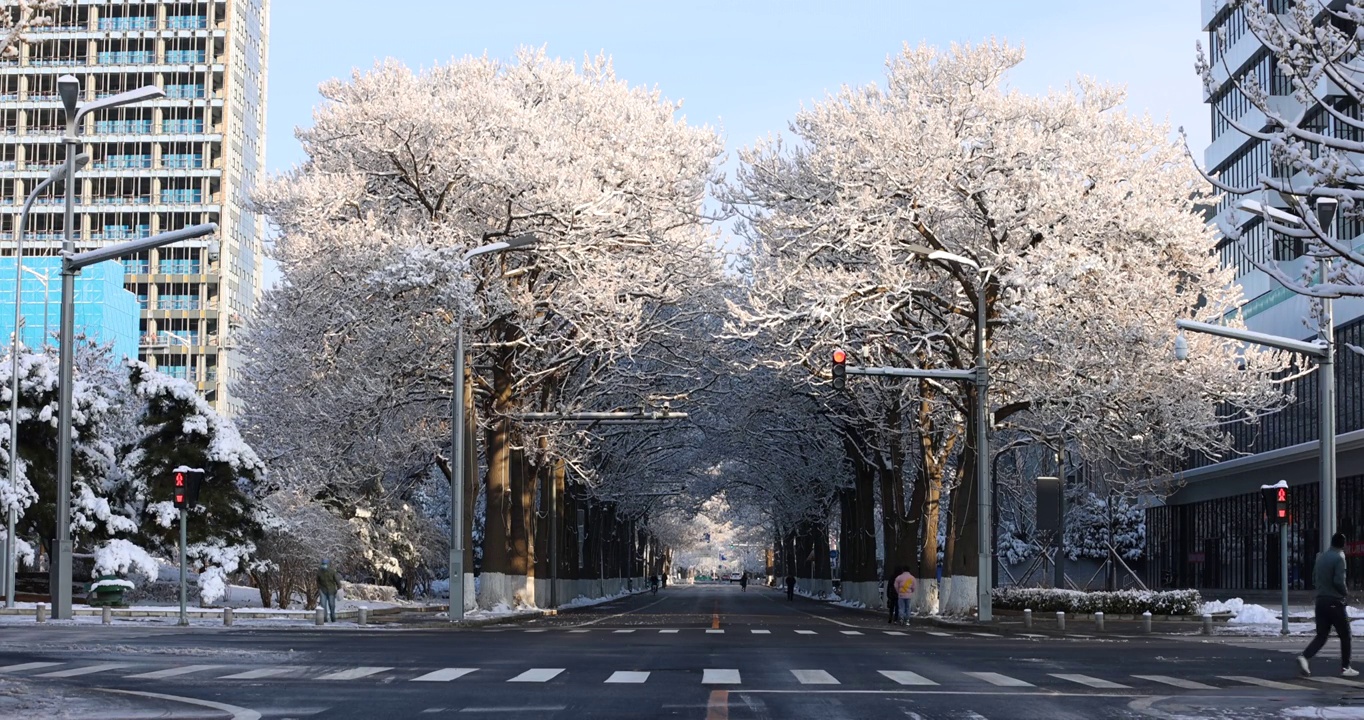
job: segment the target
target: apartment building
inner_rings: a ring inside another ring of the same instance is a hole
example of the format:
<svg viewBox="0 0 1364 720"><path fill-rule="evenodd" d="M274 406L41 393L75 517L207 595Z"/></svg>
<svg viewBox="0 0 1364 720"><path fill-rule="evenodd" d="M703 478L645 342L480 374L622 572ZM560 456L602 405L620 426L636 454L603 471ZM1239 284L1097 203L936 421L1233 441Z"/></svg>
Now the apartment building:
<svg viewBox="0 0 1364 720"><path fill-rule="evenodd" d="M1237 589L1269 589L1279 587L1279 537L1264 523L1258 487L1285 479L1290 485L1290 583L1299 588L1310 583L1311 561L1319 549L1319 440L1318 373L1313 371L1285 385L1296 399L1288 408L1250 424L1228 424L1237 453L1225 458L1192 457L1180 475L1185 485L1161 506L1147 511L1148 572L1152 583L1166 586ZM1299 179L1272 160L1269 146L1234 129L1227 117L1255 131L1271 129L1265 114L1253 106L1233 81L1252 78L1269 93L1269 106L1282 117L1303 118L1304 126L1321 133L1358 139L1360 133L1326 112L1320 102L1305 107L1294 96L1291 82L1251 30L1243 8L1230 8L1224 0L1201 0L1205 46L1214 67L1215 86L1204 97L1210 108L1212 140L1204 155L1204 168L1234 187L1254 186L1266 172L1290 183ZM1254 261L1274 260L1290 276L1314 271L1316 262L1294 238L1271 237L1258 215L1232 210L1244 198L1228 195L1219 202L1213 222L1223 230L1239 229L1240 240L1221 239L1217 249L1222 263L1233 268L1247 300L1238 312L1251 330L1305 340L1315 339L1310 300L1285 288L1254 266ZM1347 345L1364 346L1364 303L1357 299L1333 300L1336 347L1337 526L1357 541L1364 540L1364 360ZM1320 98L1346 117L1361 118L1360 104L1323 82ZM1350 214L1337 217L1335 235L1357 243L1364 238L1364 216ZM1364 543L1351 546L1349 573L1357 579L1364 574ZM1256 0L1272 13L1287 14L1290 0ZM1282 199L1270 194L1253 198L1271 207L1287 207ZM1317 21L1342 24L1321 8ZM1344 8L1344 0L1334 0L1316 7Z"/></svg>
<svg viewBox="0 0 1364 720"><path fill-rule="evenodd" d="M202 223L218 223L217 252L211 252L208 239L176 244L124 260L124 284L140 305L138 357L163 372L192 381L207 400L228 414L235 409L227 388L238 367L233 338L260 293L264 221L250 209L249 196L264 173L266 80L269 0L73 0L55 13L53 24L35 30L16 58L0 63L0 253L13 254L17 212L27 194L64 157L60 139L64 123L56 79L69 74L79 79L83 101L150 85L161 87L166 97L86 117L82 131L91 163L77 175L74 237L80 250ZM24 254L50 255L59 249L64 230L61 192L38 199L30 219Z"/></svg>

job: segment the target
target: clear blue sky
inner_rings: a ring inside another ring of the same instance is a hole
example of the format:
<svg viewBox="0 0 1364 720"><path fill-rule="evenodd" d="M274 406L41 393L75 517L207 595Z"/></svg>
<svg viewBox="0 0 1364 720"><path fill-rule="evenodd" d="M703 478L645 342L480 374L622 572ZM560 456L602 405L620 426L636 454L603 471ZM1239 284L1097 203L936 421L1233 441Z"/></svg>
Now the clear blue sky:
<svg viewBox="0 0 1364 720"><path fill-rule="evenodd" d="M916 0L686 0L678 2L607 0L386 0L274 0L271 19L267 167L280 172L303 159L292 130L310 123L318 83L392 56L411 66L425 66L469 55L511 56L518 46L546 46L550 55L580 61L584 53L612 55L618 75L633 84L656 86L670 99L682 99L687 120L720 128L731 152L772 131L783 131L796 110L845 84L858 85L882 79L884 59L907 43L977 42L993 36L1026 46L1029 57L1011 78L1014 86L1033 93L1064 85L1080 73L1129 87L1129 108L1186 127L1199 157L1208 140L1208 115L1193 68L1200 15L1200 0L1147 0L1141 3L1086 0L962 0L943 2Z"/></svg>

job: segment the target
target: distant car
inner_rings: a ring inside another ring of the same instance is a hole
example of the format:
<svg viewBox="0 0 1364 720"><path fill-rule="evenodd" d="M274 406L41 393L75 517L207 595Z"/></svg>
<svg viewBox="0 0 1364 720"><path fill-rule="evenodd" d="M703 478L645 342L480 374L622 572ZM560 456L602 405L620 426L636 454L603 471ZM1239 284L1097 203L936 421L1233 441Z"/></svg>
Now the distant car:
<svg viewBox="0 0 1364 720"><path fill-rule="evenodd" d="M740 581L742 577L742 573L736 572L730 574L728 578L730 582L736 582Z"/></svg>

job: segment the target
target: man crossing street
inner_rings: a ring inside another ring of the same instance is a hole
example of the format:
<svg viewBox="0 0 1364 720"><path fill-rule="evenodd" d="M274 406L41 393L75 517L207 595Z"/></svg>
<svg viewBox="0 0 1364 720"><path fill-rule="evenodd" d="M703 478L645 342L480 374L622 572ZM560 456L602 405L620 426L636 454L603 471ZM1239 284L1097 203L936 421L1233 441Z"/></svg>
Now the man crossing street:
<svg viewBox="0 0 1364 720"><path fill-rule="evenodd" d="M1347 608L1347 598L1345 549L1346 539L1343 533L1335 533L1331 539L1331 547L1319 553L1314 566L1313 581L1317 591L1315 607L1316 636L1305 650L1297 659L1302 675L1311 676L1309 660L1322 648L1334 628L1340 640L1342 677L1355 677L1360 674L1351 667L1351 631Z"/></svg>
<svg viewBox="0 0 1364 720"><path fill-rule="evenodd" d="M329 560L323 559L316 576L320 598L320 602L330 622L336 622L336 610L335 606L336 596L340 588L341 580L335 570L330 567Z"/></svg>

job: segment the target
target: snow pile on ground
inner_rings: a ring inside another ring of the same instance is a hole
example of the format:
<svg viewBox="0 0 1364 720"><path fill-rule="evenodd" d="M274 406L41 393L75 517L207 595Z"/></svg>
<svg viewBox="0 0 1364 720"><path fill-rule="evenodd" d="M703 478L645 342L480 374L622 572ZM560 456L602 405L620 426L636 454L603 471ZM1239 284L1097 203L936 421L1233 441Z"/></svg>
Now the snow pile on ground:
<svg viewBox="0 0 1364 720"><path fill-rule="evenodd" d="M1281 621L1279 611L1270 609L1260 605L1247 603L1240 598L1232 598L1225 601L1213 601L1202 604L1202 614L1212 615L1230 613L1234 616L1228 620L1228 624L1256 625L1261 624L1270 624L1279 625Z"/></svg>
<svg viewBox="0 0 1364 720"><path fill-rule="evenodd" d="M1334 706L1332 707L1296 707L1286 708L1281 711L1284 717L1291 718L1311 718L1323 720L1364 720L1364 708L1345 706Z"/></svg>
<svg viewBox="0 0 1364 720"><path fill-rule="evenodd" d="M1204 603L1201 610L1201 614L1219 614L1229 612L1235 615L1239 613L1245 605L1244 601L1240 598L1234 598L1224 601L1212 601Z"/></svg>
<svg viewBox="0 0 1364 720"><path fill-rule="evenodd" d="M628 596L635 593L627 591L622 591L611 595L600 597L591 598L581 595L565 603L559 604L559 609L571 609L598 605Z"/></svg>

